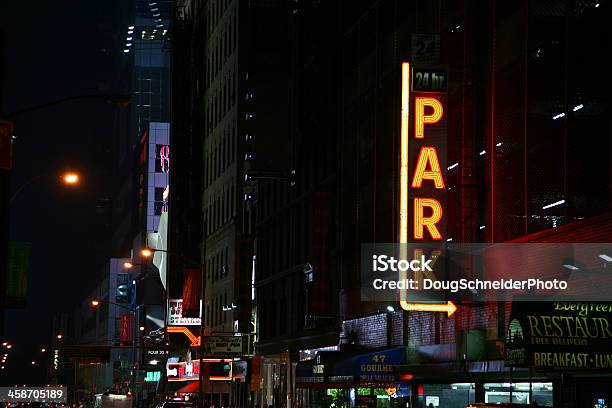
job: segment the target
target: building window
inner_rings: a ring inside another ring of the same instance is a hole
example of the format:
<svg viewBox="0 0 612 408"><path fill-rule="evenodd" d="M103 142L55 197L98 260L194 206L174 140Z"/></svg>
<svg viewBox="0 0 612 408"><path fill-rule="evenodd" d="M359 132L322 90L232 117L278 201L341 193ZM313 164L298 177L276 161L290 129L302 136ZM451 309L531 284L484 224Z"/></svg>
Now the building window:
<svg viewBox="0 0 612 408"><path fill-rule="evenodd" d="M224 304L227 308L228 303L227 302L227 292L225 292L224 295ZM223 315L223 322L224 324L227 320L227 310Z"/></svg>

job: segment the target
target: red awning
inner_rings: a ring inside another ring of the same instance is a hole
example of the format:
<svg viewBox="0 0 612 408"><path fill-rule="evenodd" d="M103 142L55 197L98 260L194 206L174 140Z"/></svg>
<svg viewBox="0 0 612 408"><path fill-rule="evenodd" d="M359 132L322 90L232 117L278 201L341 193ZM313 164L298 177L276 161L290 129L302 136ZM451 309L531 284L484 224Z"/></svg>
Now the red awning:
<svg viewBox="0 0 612 408"><path fill-rule="evenodd" d="M197 381L189 381L186 385L176 391L178 393L198 393L199 387L199 382Z"/></svg>

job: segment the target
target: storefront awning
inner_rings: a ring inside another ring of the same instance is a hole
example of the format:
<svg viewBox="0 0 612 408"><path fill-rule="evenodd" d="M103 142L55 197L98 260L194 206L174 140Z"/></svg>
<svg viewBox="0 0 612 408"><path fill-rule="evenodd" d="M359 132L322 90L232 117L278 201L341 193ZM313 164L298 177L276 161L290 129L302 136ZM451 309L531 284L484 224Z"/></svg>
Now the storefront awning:
<svg viewBox="0 0 612 408"><path fill-rule="evenodd" d="M296 370L296 383L299 388L342 388L373 385L385 385L395 381L395 367L406 363L406 348L402 347L374 349L364 353L364 350L325 352L318 353L314 359L298 363Z"/></svg>
<svg viewBox="0 0 612 408"><path fill-rule="evenodd" d="M191 381L193 382L189 382L185 385L177 390L176 392L180 394L183 393L198 393L199 389L199 382L197 381Z"/></svg>
<svg viewBox="0 0 612 408"><path fill-rule="evenodd" d="M397 380L418 383L439 383L472 382L477 380L506 381L523 379L524 380L551 379L550 375L544 373L532 371L522 368L514 368L506 367L503 360L488 360L490 361L455 362L419 364L414 364L397 366L395 370Z"/></svg>

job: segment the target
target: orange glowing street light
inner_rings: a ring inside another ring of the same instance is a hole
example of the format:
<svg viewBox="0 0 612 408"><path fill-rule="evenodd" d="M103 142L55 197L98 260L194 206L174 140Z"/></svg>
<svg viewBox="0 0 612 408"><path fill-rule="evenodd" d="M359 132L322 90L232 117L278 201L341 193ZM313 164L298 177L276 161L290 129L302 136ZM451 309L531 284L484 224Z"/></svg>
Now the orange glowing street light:
<svg viewBox="0 0 612 408"><path fill-rule="evenodd" d="M141 252L142 256L146 258L151 256L152 255L154 251L148 248L143 248Z"/></svg>
<svg viewBox="0 0 612 408"><path fill-rule="evenodd" d="M133 263L128 261L129 262L124 262L123 266L127 269L131 269L134 265Z"/></svg>
<svg viewBox="0 0 612 408"><path fill-rule="evenodd" d="M68 172L63 175L62 178L65 183L69 185L77 185L80 179L78 174L72 172Z"/></svg>
<svg viewBox="0 0 612 408"><path fill-rule="evenodd" d="M94 307L97 307L99 305L99 301L96 299L95 299L91 301L91 305Z"/></svg>
<svg viewBox="0 0 612 408"><path fill-rule="evenodd" d="M62 334L57 334L56 338L60 340L64 337L63 336Z"/></svg>
<svg viewBox="0 0 612 408"><path fill-rule="evenodd" d="M53 179L57 176L62 183L68 186L74 186L78 185L80 181L80 177L77 173L73 172L68 172L61 174L56 174L47 172L31 178L16 189L12 195L11 194L10 203L13 203L23 190L32 185L44 179Z"/></svg>

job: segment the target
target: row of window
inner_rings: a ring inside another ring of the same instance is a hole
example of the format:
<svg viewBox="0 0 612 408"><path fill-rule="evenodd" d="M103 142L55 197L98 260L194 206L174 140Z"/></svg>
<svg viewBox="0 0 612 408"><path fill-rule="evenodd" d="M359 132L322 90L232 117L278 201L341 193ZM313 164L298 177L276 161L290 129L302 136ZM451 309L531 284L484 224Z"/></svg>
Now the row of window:
<svg viewBox="0 0 612 408"><path fill-rule="evenodd" d="M213 0L209 2L207 11L208 29L208 35L213 34L212 33L232 2L232 0Z"/></svg>
<svg viewBox="0 0 612 408"><path fill-rule="evenodd" d="M258 330L262 338L273 338L277 336L281 336L291 333L299 332L304 326L308 300L304 290L300 287L301 283L300 278L291 278L280 281L280 288L275 288L272 286L267 287L265 293L269 291L273 293L283 293L282 297L274 296L261 296L262 301L258 302L258 314L260 317L260 324ZM274 289L282 289L281 292Z"/></svg>
<svg viewBox="0 0 612 408"><path fill-rule="evenodd" d="M228 314L231 310L231 304L228 305L228 297L226 291L223 296L219 295L212 300L210 305L207 305L206 310L205 316L206 320L204 323L205 325L213 327L226 323L228 318Z"/></svg>
<svg viewBox="0 0 612 408"><path fill-rule="evenodd" d="M235 14L226 20L224 25L217 35L209 40L209 49L207 61L207 84L210 85L216 77L229 57L233 54L237 44L237 23L236 14Z"/></svg>
<svg viewBox="0 0 612 408"><path fill-rule="evenodd" d="M205 122L209 131L217 127L219 123L234 106L236 101L236 91L237 83L235 70L224 76L223 85L211 90L211 95L208 96Z"/></svg>
<svg viewBox="0 0 612 408"><path fill-rule="evenodd" d="M215 282L228 276L229 272L229 250L227 247L223 250L219 251L214 255L210 257L207 261L206 268L206 276L208 282Z"/></svg>
<svg viewBox="0 0 612 408"><path fill-rule="evenodd" d="M261 226L258 233L258 250L257 257L258 279L260 280L301 263L308 258L310 249L310 231L309 224L311 219L309 205L305 201L294 207L293 211L280 216L272 223L266 224Z"/></svg>
<svg viewBox="0 0 612 408"><path fill-rule="evenodd" d="M228 222L233 219L235 212L235 203L234 184L232 184L217 193L215 197L209 197L209 201L205 210L205 218L207 229L206 234L209 235L213 233Z"/></svg>
<svg viewBox="0 0 612 408"><path fill-rule="evenodd" d="M290 198L289 195L290 190L287 182L283 181L284 182L271 182L262 184L259 190L260 199L258 208L259 212L258 216L262 220L271 215L287 204Z"/></svg>
<svg viewBox="0 0 612 408"><path fill-rule="evenodd" d="M215 143L211 140L207 147L207 151L205 153L206 173L205 178L206 184L206 188L209 188L214 182L220 176L234 163L236 155L236 127L234 123L230 127L226 128L219 140Z"/></svg>

